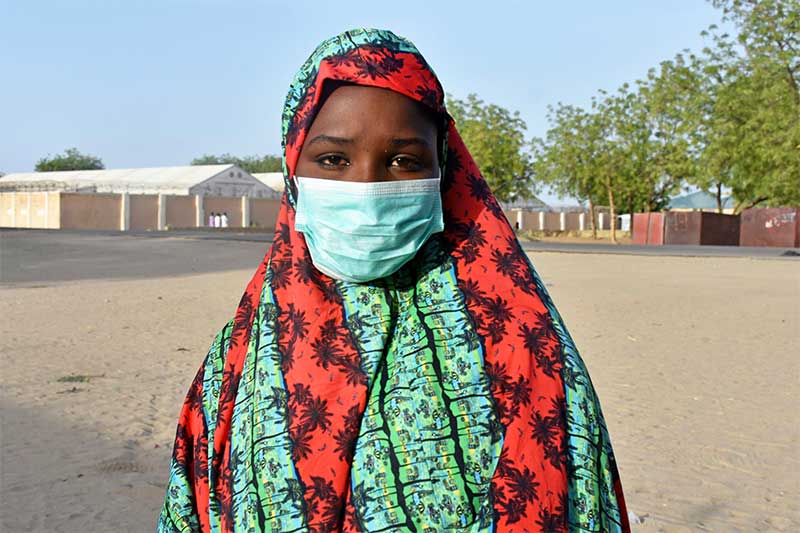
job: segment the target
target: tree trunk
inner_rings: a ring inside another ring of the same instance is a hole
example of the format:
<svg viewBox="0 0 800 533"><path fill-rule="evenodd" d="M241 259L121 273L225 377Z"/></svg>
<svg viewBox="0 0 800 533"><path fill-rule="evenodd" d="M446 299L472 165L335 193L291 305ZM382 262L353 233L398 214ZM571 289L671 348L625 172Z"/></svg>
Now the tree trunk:
<svg viewBox="0 0 800 533"><path fill-rule="evenodd" d="M717 203L717 212L720 214L724 213L723 212L722 200L721 195L722 194L721 190L722 186L721 183L717 183L716 201Z"/></svg>
<svg viewBox="0 0 800 533"><path fill-rule="evenodd" d="M609 186L608 193L610 214L609 218L610 218L611 241L613 244L617 244L616 233L616 211L614 201L614 196L613 191Z"/></svg>
<svg viewBox="0 0 800 533"><path fill-rule="evenodd" d="M590 197L589 202L590 224L592 232L592 238L596 240L597 238L597 229L595 219L595 207L594 203Z"/></svg>
<svg viewBox="0 0 800 533"><path fill-rule="evenodd" d="M631 195L628 199L628 213L630 218L629 221L629 226L630 236L633 237L633 232L634 228L633 224L634 212L634 207L633 196Z"/></svg>

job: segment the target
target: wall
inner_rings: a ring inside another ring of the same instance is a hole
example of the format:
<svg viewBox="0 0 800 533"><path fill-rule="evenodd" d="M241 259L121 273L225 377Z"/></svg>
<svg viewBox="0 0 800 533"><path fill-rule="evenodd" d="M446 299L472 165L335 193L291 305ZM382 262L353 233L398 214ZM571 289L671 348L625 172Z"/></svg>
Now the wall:
<svg viewBox="0 0 800 533"><path fill-rule="evenodd" d="M94 229L121 230L122 194L90 194L36 191L32 192L0 192L0 227L68 229ZM128 194L129 230L157 230L159 209L158 194ZM195 196L164 195L165 223L169 228L196 228L196 211ZM202 226L206 226L210 212L220 213L227 212L230 228L242 227L242 197L204 197ZM264 228L274 228L281 203L278 199L249 198L251 225Z"/></svg>
<svg viewBox="0 0 800 533"><path fill-rule="evenodd" d="M281 204L281 200L267 199L258 199L250 198L250 217L251 225L258 227L274 229Z"/></svg>
<svg viewBox="0 0 800 533"><path fill-rule="evenodd" d="M37 192L6 192L0 193L0 227L39 228L52 228L57 229L59 225L59 193L53 192L35 191ZM30 197L30 212L28 201Z"/></svg>
<svg viewBox="0 0 800 533"><path fill-rule="evenodd" d="M606 209L599 208L595 210L595 218L596 228L599 230L609 230L611 226L610 225L610 211ZM590 229L590 223L588 219L588 213L587 215L587 225ZM602 225L600 218L602 212Z"/></svg>
<svg viewBox="0 0 800 533"><path fill-rule="evenodd" d="M60 228L65 229L93 229L120 230L120 224L121 194L95 194L61 193L60 212Z"/></svg>
<svg viewBox="0 0 800 533"><path fill-rule="evenodd" d="M523 228L526 230L539 230L539 212L523 211Z"/></svg>
<svg viewBox="0 0 800 533"><path fill-rule="evenodd" d="M660 212L650 213L637 213L633 214L632 227L632 238L633 244L644 245L664 245L664 226L665 222L664 214Z"/></svg>
<svg viewBox="0 0 800 533"><path fill-rule="evenodd" d="M686 211L682 212L665 212L664 243L672 245L701 245L702 217L702 212L697 212Z"/></svg>
<svg viewBox="0 0 800 533"><path fill-rule="evenodd" d="M13 208L15 209L17 227L30 227L28 215L28 201L29 193L17 193L15 199Z"/></svg>
<svg viewBox="0 0 800 533"><path fill-rule="evenodd" d="M129 230L157 230L158 220L158 195L132 195L129 195L130 223Z"/></svg>
<svg viewBox="0 0 800 533"><path fill-rule="evenodd" d="M740 237L740 216L705 212L702 216L701 244L706 245L717 245L738 246Z"/></svg>
<svg viewBox="0 0 800 533"><path fill-rule="evenodd" d="M800 208L794 207L786 208L758 208L746 209L741 213L740 238L740 246L747 246L800 247Z"/></svg>
<svg viewBox="0 0 800 533"><path fill-rule="evenodd" d="M49 209L48 218L48 229L60 229L61 195L61 193L56 191L53 192L48 192L49 197L48 204Z"/></svg>
<svg viewBox="0 0 800 533"><path fill-rule="evenodd" d="M180 196L166 195L162 197L166 203L166 224L170 229L183 228L192 228L196 227L195 213L196 209L194 196Z"/></svg>
<svg viewBox="0 0 800 533"><path fill-rule="evenodd" d="M46 192L30 193L31 200L30 203L30 222L29 227L34 228L46 228L49 221L49 215L45 212L46 207L49 208L49 198L46 200Z"/></svg>
<svg viewBox="0 0 800 533"><path fill-rule="evenodd" d="M560 213L556 212L545 212L545 230L552 231L556 231L560 230Z"/></svg>
<svg viewBox="0 0 800 533"><path fill-rule="evenodd" d="M15 217L13 211L14 194L6 192L0 193L0 227L15 227Z"/></svg>
<svg viewBox="0 0 800 533"><path fill-rule="evenodd" d="M531 211L521 210L522 228L520 229L527 231L545 231L556 232L561 230L561 212L557 211ZM582 213L578 211L569 211L564 213L565 219L565 231L581 231L580 219ZM598 229L608 229L610 223L607 211L596 210L596 221L598 225ZM516 225L520 212L519 210L504 210L505 215L513 228ZM591 225L589 211L583 212L584 218L584 231L590 231ZM602 211L604 214L603 228L599 227L599 215ZM544 227L542 228L540 222L541 215L544 219Z"/></svg>
<svg viewBox="0 0 800 533"><path fill-rule="evenodd" d="M47 204L49 212L47 220L49 228L58 228L61 221L69 229L110 229L119 230L121 226L120 213L123 203L121 194L87 194L50 192ZM159 208L157 194L128 194L128 229L135 231L157 230ZM165 223L169 228L196 228L196 212L195 195L163 195ZM210 213L227 212L230 228L242 228L242 197L204 196L201 225L206 228ZM273 229L282 203L279 199L250 197L249 202L249 219L251 227ZM522 229L528 231L540 231L540 214L545 218L544 230L556 232L561 228L561 212L521 211ZM31 226L44 228L44 192L33 192L31 198ZM12 207L12 193L0 193L0 226L13 227L10 211ZM27 227L27 192L16 192L16 227ZM566 231L576 231L580 229L580 212L565 212ZM513 228L519 219L519 210L511 210L503 212ZM610 221L606 210L604 217L603 229L608 229ZM585 212L585 231L591 229L588 212ZM60 198L64 198L64 204L60 207ZM602 209L598 209L596 213L598 219Z"/></svg>
<svg viewBox="0 0 800 533"><path fill-rule="evenodd" d="M565 221L566 225L566 231L580 231L580 213L569 212L571 213L566 213L566 217ZM589 220L588 213L585 218L588 227L588 218Z"/></svg>
<svg viewBox="0 0 800 533"><path fill-rule="evenodd" d="M204 197L204 225L208 226L208 218L211 213L227 213L228 217L228 227L242 227L242 212L241 214L242 201L240 197L233 198L217 197Z"/></svg>

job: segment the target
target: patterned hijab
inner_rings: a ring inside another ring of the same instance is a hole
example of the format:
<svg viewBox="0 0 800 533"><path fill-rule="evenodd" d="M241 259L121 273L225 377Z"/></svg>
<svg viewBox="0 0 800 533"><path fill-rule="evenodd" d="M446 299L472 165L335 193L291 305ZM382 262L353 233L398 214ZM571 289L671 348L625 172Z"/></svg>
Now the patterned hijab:
<svg viewBox="0 0 800 533"><path fill-rule="evenodd" d="M273 242L244 293L234 318L218 333L188 393L180 415L166 499L159 519L159 531L248 532L394 532L629 531L618 473L600 408L586 369L552 301L445 110L442 86L414 45L388 31L357 28L323 42L301 68L289 90L283 114L284 173L287 184ZM333 280L313 267L303 235L294 229L295 201L291 180L301 147L317 111L325 79L390 89L425 104L446 123L446 168L442 184L445 231L432 237L413 259L393 275L363 285Z"/></svg>

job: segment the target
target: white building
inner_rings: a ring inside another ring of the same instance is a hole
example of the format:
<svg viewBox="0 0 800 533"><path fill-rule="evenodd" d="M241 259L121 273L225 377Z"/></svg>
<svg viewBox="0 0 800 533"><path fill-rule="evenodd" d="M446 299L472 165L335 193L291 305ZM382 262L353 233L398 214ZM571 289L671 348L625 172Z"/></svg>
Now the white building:
<svg viewBox="0 0 800 533"><path fill-rule="evenodd" d="M90 193L111 193L189 195L199 195L225 197L278 198L283 190L272 189L240 167L232 165L205 165L119 169L10 173L0 178L0 191L52 191Z"/></svg>
<svg viewBox="0 0 800 533"><path fill-rule="evenodd" d="M268 173L253 173L253 176L268 187L282 194L285 188L284 178L282 172L270 172Z"/></svg>
<svg viewBox="0 0 800 533"><path fill-rule="evenodd" d="M271 188L238 166L232 164L102 170L14 173L0 177L0 227L66 229L161 230L173 228L195 228L207 226L207 214L228 214L229 227L246 228L273 228L279 210L282 191Z"/></svg>

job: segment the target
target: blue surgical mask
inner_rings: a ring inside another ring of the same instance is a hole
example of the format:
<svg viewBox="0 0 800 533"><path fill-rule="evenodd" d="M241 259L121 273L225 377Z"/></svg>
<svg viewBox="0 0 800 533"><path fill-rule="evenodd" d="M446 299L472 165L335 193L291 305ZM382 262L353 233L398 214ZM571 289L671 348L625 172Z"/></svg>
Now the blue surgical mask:
<svg viewBox="0 0 800 533"><path fill-rule="evenodd" d="M296 177L298 194L295 229L304 234L313 263L320 271L336 279L361 283L387 276L395 272L414 256L431 235L444 230L439 178L380 182L353 182L313 178Z"/></svg>

